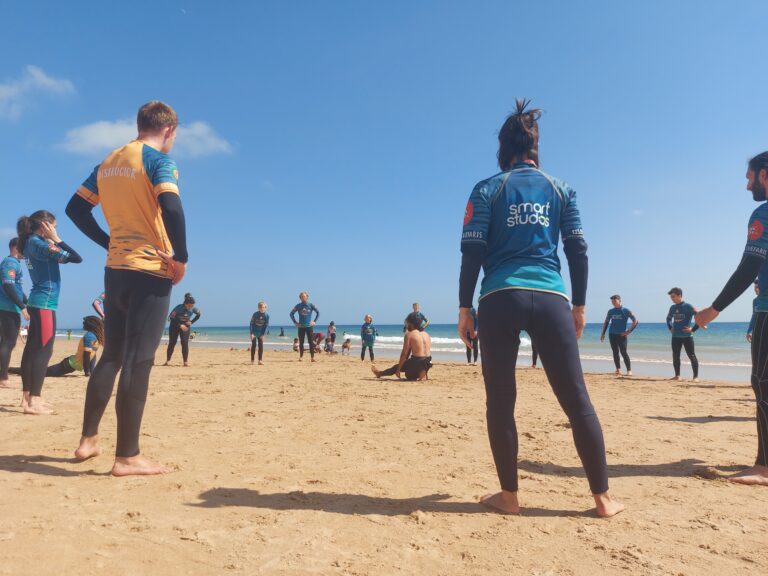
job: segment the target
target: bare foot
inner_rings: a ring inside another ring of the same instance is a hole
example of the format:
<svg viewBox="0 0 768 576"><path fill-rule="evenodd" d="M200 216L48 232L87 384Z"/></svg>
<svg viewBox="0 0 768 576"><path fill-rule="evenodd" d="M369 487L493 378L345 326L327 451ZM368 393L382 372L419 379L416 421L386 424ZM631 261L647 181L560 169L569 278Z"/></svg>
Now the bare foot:
<svg viewBox="0 0 768 576"><path fill-rule="evenodd" d="M82 436L81 438L79 447L74 451L75 458L79 461L84 461L101 454L102 450L100 446L98 446L98 436L88 437Z"/></svg>
<svg viewBox="0 0 768 576"><path fill-rule="evenodd" d="M134 475L160 475L173 472L173 469L155 463L140 454L132 457L116 457L111 473L114 476L118 477Z"/></svg>
<svg viewBox="0 0 768 576"><path fill-rule="evenodd" d="M621 373L620 369L616 369L614 373L614 375L619 376L621 375Z"/></svg>
<svg viewBox="0 0 768 576"><path fill-rule="evenodd" d="M188 367L188 363L186 362L184 362L183 365L184 367Z"/></svg>
<svg viewBox="0 0 768 576"><path fill-rule="evenodd" d="M692 381L695 383L701 382L700 381L698 377L694 377Z"/></svg>
<svg viewBox="0 0 768 576"><path fill-rule="evenodd" d="M6 389L10 389L13 388L10 383L10 380L6 379L7 380L0 380L0 388Z"/></svg>
<svg viewBox="0 0 768 576"><path fill-rule="evenodd" d="M510 514L515 515L520 514L519 505L516 492L512 492L504 490L495 494L489 494L485 495L480 498L480 503L489 508L495 512L503 514Z"/></svg>
<svg viewBox="0 0 768 576"><path fill-rule="evenodd" d="M162 365L165 366L169 366L169 362L167 361Z"/></svg>
<svg viewBox="0 0 768 576"><path fill-rule="evenodd" d="M264 362L260 361L259 360L258 365L263 365L263 363Z"/></svg>
<svg viewBox="0 0 768 576"><path fill-rule="evenodd" d="M317 361L313 358L312 357L311 362L315 362Z"/></svg>
<svg viewBox="0 0 768 576"><path fill-rule="evenodd" d="M50 415L55 413L54 410L47 406L39 400L39 397L33 397L28 404L23 407L23 413L30 415Z"/></svg>
<svg viewBox="0 0 768 576"><path fill-rule="evenodd" d="M593 494L596 505L596 510L598 517L605 518L614 516L625 509L625 505L621 502L612 498L607 492L600 494Z"/></svg>
<svg viewBox="0 0 768 576"><path fill-rule="evenodd" d="M680 381L681 379L681 377L679 376L675 376L671 378L670 379L670 380L675 381Z"/></svg>
<svg viewBox="0 0 768 576"><path fill-rule="evenodd" d="M377 369L375 365L371 365L371 370L376 377L380 379L380 375L381 371Z"/></svg>
<svg viewBox="0 0 768 576"><path fill-rule="evenodd" d="M768 467L759 465L753 467L742 471L729 477L728 480L735 483L750 485L761 485L768 486Z"/></svg>
<svg viewBox="0 0 768 576"><path fill-rule="evenodd" d="M626 376L632 376L632 372L633 371L629 370L626 372Z"/></svg>

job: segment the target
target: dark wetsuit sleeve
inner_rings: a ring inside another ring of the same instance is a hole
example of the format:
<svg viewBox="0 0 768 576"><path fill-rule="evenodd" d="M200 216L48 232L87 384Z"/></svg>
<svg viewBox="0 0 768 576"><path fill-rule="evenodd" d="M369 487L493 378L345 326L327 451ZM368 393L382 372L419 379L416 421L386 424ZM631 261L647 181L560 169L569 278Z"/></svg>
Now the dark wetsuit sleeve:
<svg viewBox="0 0 768 576"><path fill-rule="evenodd" d="M461 247L462 257L459 284L459 306L463 308L471 308L473 303L473 299L476 286L482 264L486 255L487 247L485 243L462 243Z"/></svg>
<svg viewBox="0 0 768 576"><path fill-rule="evenodd" d="M16 289L14 284L7 283L3 283L3 289L6 295L11 301L16 306L21 309L25 308L25 304L26 298L23 300L19 299Z"/></svg>
<svg viewBox="0 0 768 576"><path fill-rule="evenodd" d="M173 259L182 263L187 263L188 259L186 236L185 216L179 195L172 192L163 192L158 197L158 201L161 208L163 222L174 252Z"/></svg>
<svg viewBox="0 0 768 576"><path fill-rule="evenodd" d="M672 320L673 316L672 310L673 308L671 307L666 318L666 323L669 329L673 328Z"/></svg>
<svg viewBox="0 0 768 576"><path fill-rule="evenodd" d="M65 211L67 215L77 227L82 232L90 239L99 245L108 250L109 246L110 237L98 224L92 213L94 205L90 203L78 194L74 194L70 200Z"/></svg>
<svg viewBox="0 0 768 576"><path fill-rule="evenodd" d="M194 311L195 315L193 319L191 320L190 324L193 324L199 320L201 316L201 312L199 309L195 309Z"/></svg>
<svg viewBox="0 0 768 576"><path fill-rule="evenodd" d="M720 313L723 310L744 292L754 281L761 268L765 261L764 259L754 255L744 255L739 265L721 292L711 306Z"/></svg>
<svg viewBox="0 0 768 576"><path fill-rule="evenodd" d="M63 263L80 263L83 261L81 256L76 252L68 245L62 241L57 244L61 249L67 253L67 256Z"/></svg>
<svg viewBox="0 0 768 576"><path fill-rule="evenodd" d="M588 278L588 268L587 245L583 237L572 237L564 240L563 244L566 257L568 261L572 290L572 304L575 306L585 306Z"/></svg>

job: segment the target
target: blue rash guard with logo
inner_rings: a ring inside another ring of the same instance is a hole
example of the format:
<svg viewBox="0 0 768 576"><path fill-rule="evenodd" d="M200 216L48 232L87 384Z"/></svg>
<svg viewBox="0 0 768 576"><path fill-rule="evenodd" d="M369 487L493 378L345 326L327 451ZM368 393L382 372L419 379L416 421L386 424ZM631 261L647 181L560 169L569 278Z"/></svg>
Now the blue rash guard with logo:
<svg viewBox="0 0 768 576"><path fill-rule="evenodd" d="M258 311L252 315L250 323L250 334L254 337L260 337L265 335L269 322L269 314Z"/></svg>
<svg viewBox="0 0 768 576"><path fill-rule="evenodd" d="M187 325L187 323L194 324L199 318L201 316L201 312L198 308L194 307L190 310L187 309L184 304L178 304L172 311L169 316L169 321ZM195 318L191 318L193 314Z"/></svg>
<svg viewBox="0 0 768 576"><path fill-rule="evenodd" d="M763 259L763 263L758 274L757 279L759 294L755 300L753 306L754 313L768 311L768 203L763 203L753 212L750 218L748 228L748 237L744 252L745 256L755 256Z"/></svg>
<svg viewBox="0 0 768 576"><path fill-rule="evenodd" d="M516 163L510 171L500 173L477 184L471 195L466 209L461 244L479 243L487 246L487 255L483 264L484 276L481 287L480 298L499 290L508 289L523 289L556 293L568 299L560 271L561 267L557 252L560 237L563 241L584 237L574 190L565 183L550 176L526 163Z"/></svg>
<svg viewBox="0 0 768 576"><path fill-rule="evenodd" d="M29 237L24 248L24 255L33 285L27 303L31 308L57 310L61 281L59 263L65 263L69 260L70 254L51 241L34 234Z"/></svg>
<svg viewBox="0 0 768 576"><path fill-rule="evenodd" d="M364 323L361 327L361 336L363 344L371 347L374 345L376 337L378 334L376 328L370 323Z"/></svg>
<svg viewBox="0 0 768 576"><path fill-rule="evenodd" d="M294 324L299 323L299 327L306 328L311 327L312 317L312 311L316 313L314 320L316 322L319 316L319 311L313 304L300 302L290 311L290 317ZM297 312L299 317L298 323L295 316Z"/></svg>
<svg viewBox="0 0 768 576"><path fill-rule="evenodd" d="M24 298L22 282L23 274L20 261L16 258L9 255L0 264L0 282L4 286L11 286L16 294L19 302L23 302ZM0 310L18 313L21 309L8 297L4 289L0 289Z"/></svg>
<svg viewBox="0 0 768 576"><path fill-rule="evenodd" d="M698 325L693 324L692 332L683 332L684 328L690 327L691 322L695 314L694 307L684 301L679 304L673 304L670 308L666 321L667 325L672 329L672 337L679 338L691 337L693 332L698 331Z"/></svg>
<svg viewBox="0 0 768 576"><path fill-rule="evenodd" d="M617 308L613 307L607 312L606 320L609 324L609 328L608 330L609 334L621 334L627 331L627 322L630 318L634 321L635 317L631 311L625 307Z"/></svg>

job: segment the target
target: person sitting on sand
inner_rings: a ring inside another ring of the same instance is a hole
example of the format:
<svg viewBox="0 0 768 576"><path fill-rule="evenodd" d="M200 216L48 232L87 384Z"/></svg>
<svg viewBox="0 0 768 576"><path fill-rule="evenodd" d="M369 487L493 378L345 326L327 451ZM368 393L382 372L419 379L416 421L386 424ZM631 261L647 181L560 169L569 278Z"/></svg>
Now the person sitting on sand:
<svg viewBox="0 0 768 576"><path fill-rule="evenodd" d="M413 312L406 317L405 323L407 332L404 338L403 348L401 353L399 362L388 369L382 371L373 366L372 371L377 378L394 375L401 378L401 372L405 373L406 380L428 380L428 372L431 367L431 338L424 328L424 323L417 312Z"/></svg>
<svg viewBox="0 0 768 576"><path fill-rule="evenodd" d="M293 351L295 352L299 352L299 339L300 338L296 337L293 342Z"/></svg>
<svg viewBox="0 0 768 576"><path fill-rule="evenodd" d="M341 354L344 355L346 351L347 354L351 354L351 348L352 344L351 342L351 338L346 338L342 344L342 349Z"/></svg>

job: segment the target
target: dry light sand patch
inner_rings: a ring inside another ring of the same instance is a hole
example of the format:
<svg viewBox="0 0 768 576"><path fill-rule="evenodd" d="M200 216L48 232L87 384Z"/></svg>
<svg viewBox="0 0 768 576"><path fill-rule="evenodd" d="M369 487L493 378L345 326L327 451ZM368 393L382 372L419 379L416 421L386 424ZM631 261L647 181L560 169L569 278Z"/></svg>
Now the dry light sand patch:
<svg viewBox="0 0 768 576"><path fill-rule="evenodd" d="M605 431L613 493L626 502L628 510L612 520L597 519L566 421L540 370L520 369L518 407L522 517L491 514L475 502L482 494L498 489L486 434L481 368L437 363L426 384L375 379L357 357L320 357L319 363L299 362L291 352L266 352L266 366L251 366L247 351L195 347L189 368L156 366L153 373L141 440L144 453L179 470L165 477L116 479L108 475L115 438L113 403L108 409L100 432L106 455L80 465L70 459L79 437L86 379L80 375L47 380L43 394L59 411L52 417L23 416L16 407L20 391L0 390L0 574L285 574L436 574L765 574L768 569L768 489L731 485L721 478L754 460L756 443L753 394L748 385L724 383L683 384L651 379L618 379L604 375L588 375L589 387ZM75 349L74 342L57 342L53 362Z"/></svg>

